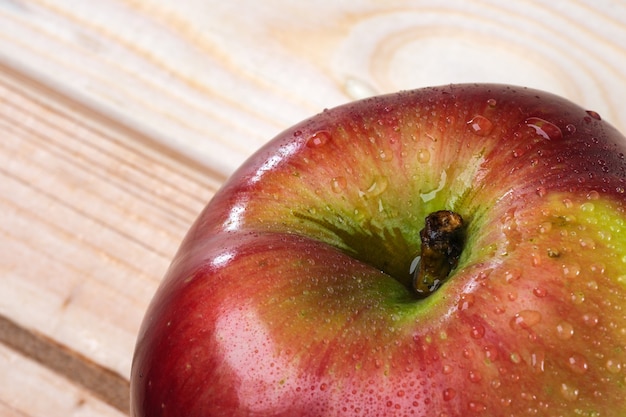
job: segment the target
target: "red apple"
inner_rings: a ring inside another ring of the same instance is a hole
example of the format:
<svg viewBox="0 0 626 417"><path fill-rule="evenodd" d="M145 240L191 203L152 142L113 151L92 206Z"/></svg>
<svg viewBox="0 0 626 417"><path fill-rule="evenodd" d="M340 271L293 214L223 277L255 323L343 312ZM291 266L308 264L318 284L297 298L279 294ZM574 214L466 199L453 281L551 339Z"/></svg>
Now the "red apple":
<svg viewBox="0 0 626 417"><path fill-rule="evenodd" d="M249 159L217 193L188 233L147 313L137 343L131 380L132 416L289 416L626 416L626 139L596 113L544 92L501 85L452 85L375 97L322 112L279 135Z"/></svg>

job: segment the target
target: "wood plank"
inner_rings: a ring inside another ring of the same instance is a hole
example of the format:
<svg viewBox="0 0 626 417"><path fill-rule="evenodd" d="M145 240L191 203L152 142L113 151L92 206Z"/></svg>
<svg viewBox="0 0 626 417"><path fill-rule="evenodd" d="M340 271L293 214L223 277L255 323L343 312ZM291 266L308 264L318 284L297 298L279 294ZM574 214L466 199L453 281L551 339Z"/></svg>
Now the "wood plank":
<svg viewBox="0 0 626 417"><path fill-rule="evenodd" d="M127 397L127 382L135 339L144 311L186 230L224 178L153 142L139 133L102 116L6 66L0 66L0 130L4 133L0 145L0 210L4 220L0 226L0 321L10 325L0 326L0 340L60 372L59 361L74 368L65 369L66 377L95 391L97 387L88 383L99 371L103 382L109 378ZM123 409L128 400L108 397L110 403ZM14 340L40 341L35 350ZM38 358L42 346L50 353Z"/></svg>
<svg viewBox="0 0 626 417"><path fill-rule="evenodd" d="M593 0L503 2L496 0L453 0L443 3L437 0L395 1L358 0L350 2L321 1L314 3L271 0L262 3L246 0L227 2L149 0L84 2L80 0L35 0L6 2L0 10L0 54L13 63L62 88L65 93L89 103L94 108L134 127L227 175L253 151L280 130L320 110L358 97L435 84L482 81L505 82L547 89L593 109L621 129L626 129L626 115L620 111L622 98L626 93L626 6L621 1Z"/></svg>

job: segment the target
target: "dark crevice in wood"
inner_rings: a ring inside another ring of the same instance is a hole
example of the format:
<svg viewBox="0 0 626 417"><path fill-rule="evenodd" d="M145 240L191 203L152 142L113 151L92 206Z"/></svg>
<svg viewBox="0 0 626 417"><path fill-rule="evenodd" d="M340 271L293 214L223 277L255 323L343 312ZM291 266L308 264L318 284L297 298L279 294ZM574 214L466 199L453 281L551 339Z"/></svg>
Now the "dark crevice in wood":
<svg viewBox="0 0 626 417"><path fill-rule="evenodd" d="M129 380L113 371L95 363L89 358L62 345L46 336L34 331L27 330L8 318L0 315L0 342L12 349L35 361L89 391L104 402L121 411L128 414L129 410Z"/></svg>

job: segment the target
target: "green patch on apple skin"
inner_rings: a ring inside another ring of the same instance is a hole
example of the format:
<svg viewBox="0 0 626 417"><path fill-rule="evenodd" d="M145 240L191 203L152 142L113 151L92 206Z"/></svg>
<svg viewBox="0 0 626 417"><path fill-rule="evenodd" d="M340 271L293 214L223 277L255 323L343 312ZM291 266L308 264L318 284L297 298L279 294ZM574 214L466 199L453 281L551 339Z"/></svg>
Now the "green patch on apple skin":
<svg viewBox="0 0 626 417"><path fill-rule="evenodd" d="M599 193L592 191L583 197L576 199L564 194L556 195L551 197L553 210L550 216L553 226L560 230L575 246L570 249L569 257L575 256L581 259L591 259L602 263L613 282L626 285L626 278L621 272L626 266L626 241L624 237L626 230L626 216L623 206L610 200L601 198ZM559 258L562 254L556 250L554 258ZM598 253L594 257L588 254L592 251Z"/></svg>

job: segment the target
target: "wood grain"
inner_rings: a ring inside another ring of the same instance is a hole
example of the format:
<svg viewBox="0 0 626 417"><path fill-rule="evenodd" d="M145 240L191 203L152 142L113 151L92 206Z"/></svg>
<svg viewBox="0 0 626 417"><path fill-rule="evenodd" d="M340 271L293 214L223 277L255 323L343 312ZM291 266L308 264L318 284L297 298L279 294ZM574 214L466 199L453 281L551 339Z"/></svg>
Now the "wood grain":
<svg viewBox="0 0 626 417"><path fill-rule="evenodd" d="M135 337L145 308L187 228L224 178L202 167L113 121L102 117L80 103L70 100L7 67L0 67L0 124L3 134L0 150L0 209L2 213L0 263L0 324L0 340L24 353L54 370L66 365L65 377L85 387L118 408L126 409L128 400L120 397L120 389L127 398L127 380ZM105 392L98 392L97 385L107 381L110 386Z"/></svg>
<svg viewBox="0 0 626 417"><path fill-rule="evenodd" d="M626 132L626 114L621 103L626 95L626 2L606 0L518 1L479 0L349 1L296 2L281 0L254 1L160 0L0 0L0 215L0 377L0 416L126 415L128 377L135 338L143 313L188 226L228 175L256 149L286 127L325 108L375 94L451 82L504 82L545 89L566 97L600 113L604 119Z"/></svg>
<svg viewBox="0 0 626 417"><path fill-rule="evenodd" d="M200 0L173 2L166 0L102 1L95 4L78 0L2 1L0 20L5 29L0 36L0 50L6 59L111 116L132 126L226 175L269 138L282 129L322 109L368 95L436 84L483 81L505 82L547 89L594 109L620 128L626 127L626 116L620 109L619 98L626 93L624 66L626 62L626 4L607 0L546 2L538 1L500 2L495 0L471 1L391 1L358 0L350 2L286 2L281 0L220 2Z"/></svg>

